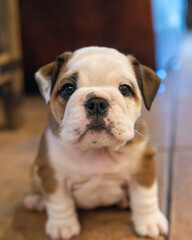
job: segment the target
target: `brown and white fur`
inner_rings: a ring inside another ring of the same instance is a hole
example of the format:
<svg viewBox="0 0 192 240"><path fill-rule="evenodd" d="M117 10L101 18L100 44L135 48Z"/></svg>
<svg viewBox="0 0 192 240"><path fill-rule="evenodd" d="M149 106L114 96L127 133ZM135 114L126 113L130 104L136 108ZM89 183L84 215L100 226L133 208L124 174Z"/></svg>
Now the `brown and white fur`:
<svg viewBox="0 0 192 240"><path fill-rule="evenodd" d="M68 52L59 56L56 61L40 68L35 77L39 85L40 90L46 101L50 106L50 114L48 123L41 140L38 154L33 169L33 194L26 196L23 203L27 208L41 211L46 209L48 217L46 224L46 233L53 239L63 238L68 239L80 233L80 224L77 217L76 208L90 209L102 206L116 205L122 207L127 207L129 197L135 231L141 236L156 237L160 234L168 234L168 224L166 219L159 209L157 193L157 183L155 169L154 151L151 147L147 138L147 132L145 126L140 123L142 97L147 109L149 110L160 84L160 80L152 70L141 64L131 56L127 56L113 49L101 47L88 47L77 50L73 53ZM122 85L128 86L128 93L123 95L120 89ZM66 84L70 84L76 91L70 89L66 88ZM74 93L66 97L66 91Z"/></svg>

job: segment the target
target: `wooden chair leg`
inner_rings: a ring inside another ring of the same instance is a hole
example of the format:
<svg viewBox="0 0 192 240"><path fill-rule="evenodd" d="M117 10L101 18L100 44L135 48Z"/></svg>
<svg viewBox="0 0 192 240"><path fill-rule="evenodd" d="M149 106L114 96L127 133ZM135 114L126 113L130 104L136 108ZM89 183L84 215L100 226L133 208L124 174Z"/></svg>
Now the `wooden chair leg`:
<svg viewBox="0 0 192 240"><path fill-rule="evenodd" d="M6 119L6 127L11 128L15 128L19 127L22 123L23 122L23 118L21 112L21 101L22 97L21 94L17 93L13 90L13 86L12 82L10 82L5 84L1 87L1 88L3 104L4 111Z"/></svg>

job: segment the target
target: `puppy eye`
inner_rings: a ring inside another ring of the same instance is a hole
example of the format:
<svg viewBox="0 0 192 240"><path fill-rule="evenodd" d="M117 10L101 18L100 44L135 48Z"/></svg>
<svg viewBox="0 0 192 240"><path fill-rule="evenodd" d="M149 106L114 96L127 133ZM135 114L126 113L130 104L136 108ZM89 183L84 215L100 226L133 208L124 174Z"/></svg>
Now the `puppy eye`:
<svg viewBox="0 0 192 240"><path fill-rule="evenodd" d="M76 88L77 87L73 84L69 83L64 85L63 85L61 90L61 94L63 98L67 98L71 96L75 90Z"/></svg>
<svg viewBox="0 0 192 240"><path fill-rule="evenodd" d="M133 89L128 85L124 84L122 84L121 86L120 84L119 91L120 91L122 95L127 96L134 95Z"/></svg>

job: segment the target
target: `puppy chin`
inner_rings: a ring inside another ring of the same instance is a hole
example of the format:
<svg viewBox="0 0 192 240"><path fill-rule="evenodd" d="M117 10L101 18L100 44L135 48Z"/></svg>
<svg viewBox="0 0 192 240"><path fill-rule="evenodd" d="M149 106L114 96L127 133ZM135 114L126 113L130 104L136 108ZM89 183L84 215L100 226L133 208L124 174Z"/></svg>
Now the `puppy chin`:
<svg viewBox="0 0 192 240"><path fill-rule="evenodd" d="M95 148L110 147L116 144L116 140L113 135L109 134L104 130L97 131L91 130L87 130L84 135L80 138L77 144L82 148L85 149Z"/></svg>
<svg viewBox="0 0 192 240"><path fill-rule="evenodd" d="M96 149L100 148L107 147L114 151L117 150L124 145L134 137L134 131L129 134L122 134L122 136L124 137L120 138L109 133L105 130L103 130L97 131L88 129L82 134L81 134L74 136L69 136L63 135L62 139L66 142L75 145L80 148L85 150L90 149Z"/></svg>

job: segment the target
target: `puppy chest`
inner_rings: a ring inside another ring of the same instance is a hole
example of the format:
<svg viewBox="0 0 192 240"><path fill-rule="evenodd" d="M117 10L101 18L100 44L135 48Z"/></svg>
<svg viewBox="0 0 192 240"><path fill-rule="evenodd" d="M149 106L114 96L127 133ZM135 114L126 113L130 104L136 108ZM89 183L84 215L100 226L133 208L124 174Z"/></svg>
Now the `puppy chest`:
<svg viewBox="0 0 192 240"><path fill-rule="evenodd" d="M83 181L85 182L78 183L74 183L71 190L74 199L77 207L89 209L89 208L93 208L101 206L107 206L115 204L122 200L127 194L127 190L125 187L126 182L123 180L116 179L111 177L101 176L95 176L90 179Z"/></svg>

